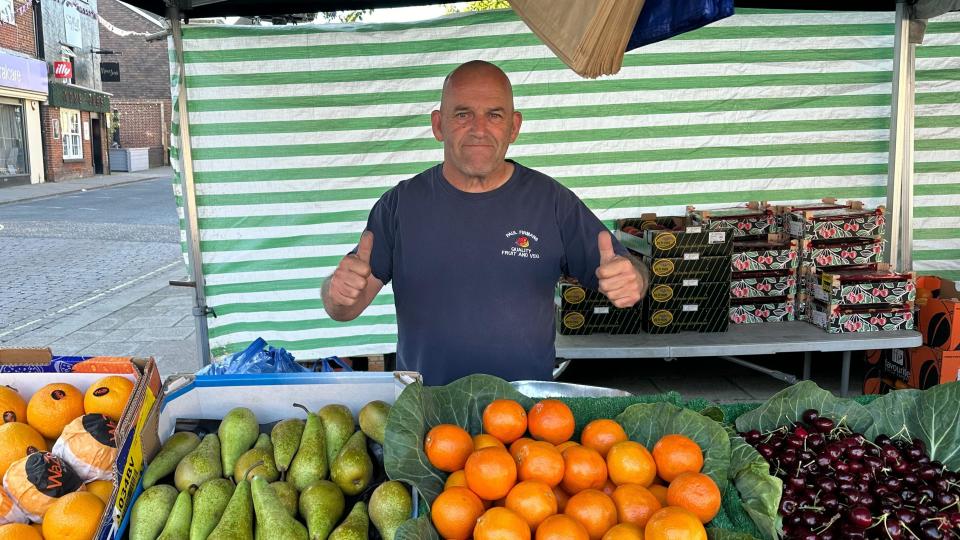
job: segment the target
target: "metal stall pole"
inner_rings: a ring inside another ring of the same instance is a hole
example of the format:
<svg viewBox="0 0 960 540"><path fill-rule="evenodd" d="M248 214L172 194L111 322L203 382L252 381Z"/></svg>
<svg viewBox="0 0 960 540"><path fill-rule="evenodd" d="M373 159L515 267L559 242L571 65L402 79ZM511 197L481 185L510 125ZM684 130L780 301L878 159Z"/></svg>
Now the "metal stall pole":
<svg viewBox="0 0 960 540"><path fill-rule="evenodd" d="M195 290L193 312L195 319L198 354L203 367L210 364L211 358L207 320L207 316L213 312L206 304L196 204L196 194L193 171L192 156L189 127L182 36L179 10L175 2L168 2L167 17L170 23L176 55L178 75L179 144L178 149L186 238L189 249L189 265L192 282L184 285L192 286Z"/></svg>
<svg viewBox="0 0 960 540"><path fill-rule="evenodd" d="M888 259L900 271L912 270L913 166L915 70L915 46L910 39L910 20L906 13L907 7L903 1L897 1L896 9L893 74L887 193L888 225Z"/></svg>

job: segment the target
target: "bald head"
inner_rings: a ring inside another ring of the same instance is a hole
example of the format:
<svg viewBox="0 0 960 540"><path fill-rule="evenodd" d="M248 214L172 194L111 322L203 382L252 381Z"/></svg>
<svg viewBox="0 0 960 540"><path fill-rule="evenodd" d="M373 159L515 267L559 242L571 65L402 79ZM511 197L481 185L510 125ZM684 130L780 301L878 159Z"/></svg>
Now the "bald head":
<svg viewBox="0 0 960 540"><path fill-rule="evenodd" d="M450 105L450 100L455 88L466 87L488 87L498 92L504 92L509 98L511 113L514 105L513 101L512 86L508 77L501 69L492 63L480 60L473 60L460 65L447 75L444 80L441 101L441 109Z"/></svg>

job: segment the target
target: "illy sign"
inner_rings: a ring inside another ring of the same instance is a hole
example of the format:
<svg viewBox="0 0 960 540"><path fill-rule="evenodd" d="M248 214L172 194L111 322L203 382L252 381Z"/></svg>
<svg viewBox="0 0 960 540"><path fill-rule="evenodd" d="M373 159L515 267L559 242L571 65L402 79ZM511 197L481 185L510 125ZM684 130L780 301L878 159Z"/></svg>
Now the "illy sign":
<svg viewBox="0 0 960 540"><path fill-rule="evenodd" d="M54 73L56 78L61 79L68 79L72 78L72 63L67 61L55 61L54 64Z"/></svg>

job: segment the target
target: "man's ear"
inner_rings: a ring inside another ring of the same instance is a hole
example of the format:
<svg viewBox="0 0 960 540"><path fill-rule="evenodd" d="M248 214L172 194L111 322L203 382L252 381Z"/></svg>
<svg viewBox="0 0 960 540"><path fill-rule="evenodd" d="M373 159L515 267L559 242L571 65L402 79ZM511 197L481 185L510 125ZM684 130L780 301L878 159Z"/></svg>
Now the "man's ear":
<svg viewBox="0 0 960 540"><path fill-rule="evenodd" d="M522 121L522 114L518 111L514 111L513 116L513 127L511 135L511 143L515 142L519 134Z"/></svg>
<svg viewBox="0 0 960 540"><path fill-rule="evenodd" d="M443 138L441 130L441 114L439 110L434 110L431 114L431 122L433 134L437 141L443 141Z"/></svg>

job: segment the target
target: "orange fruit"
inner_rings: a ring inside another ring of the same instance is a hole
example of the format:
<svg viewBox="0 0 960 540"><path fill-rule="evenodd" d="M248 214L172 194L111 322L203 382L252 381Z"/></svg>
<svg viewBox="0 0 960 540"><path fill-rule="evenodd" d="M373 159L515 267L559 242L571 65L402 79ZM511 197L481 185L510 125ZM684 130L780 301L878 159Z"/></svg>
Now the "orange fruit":
<svg viewBox="0 0 960 540"><path fill-rule="evenodd" d="M668 506L667 499L667 494L668 488L665 486L659 484L655 484L648 487L648 491L655 496L662 506Z"/></svg>
<svg viewBox="0 0 960 540"><path fill-rule="evenodd" d="M650 452L641 444L633 441L624 441L614 445L607 454L606 461L610 478L615 484L620 485L631 483L646 486L651 485L656 475L657 469L654 459Z"/></svg>
<svg viewBox="0 0 960 540"><path fill-rule="evenodd" d="M452 540L466 540L471 538L476 522L485 510L484 506L479 497L467 488L458 486L447 489L436 498L431 508L431 518L438 532L442 538Z"/></svg>
<svg viewBox="0 0 960 540"><path fill-rule="evenodd" d="M715 517L721 507L721 492L713 480L705 474L688 472L681 474L673 480L667 490L667 501L670 506L678 506L690 511L698 517L701 523L705 524Z"/></svg>
<svg viewBox="0 0 960 540"><path fill-rule="evenodd" d="M601 489L602 492L609 496L613 496L612 495L618 486L615 484L608 478Z"/></svg>
<svg viewBox="0 0 960 540"><path fill-rule="evenodd" d="M552 489L557 500L558 504L558 512L563 512L570 497L563 489L558 486L554 486Z"/></svg>
<svg viewBox="0 0 960 540"><path fill-rule="evenodd" d="M549 443L541 441L535 441L522 447L516 459L518 464L518 476L521 481L533 480L542 482L552 487L557 485L563 480L565 463L563 456Z"/></svg>
<svg viewBox="0 0 960 540"><path fill-rule="evenodd" d="M644 536L643 529L635 525L627 523L621 523L610 529L602 538L602 540L644 540Z"/></svg>
<svg viewBox="0 0 960 540"><path fill-rule="evenodd" d="M134 387L134 383L125 377L115 375L102 378L89 387L84 396L84 409L87 414L99 413L106 416L115 422L119 422Z"/></svg>
<svg viewBox="0 0 960 540"><path fill-rule="evenodd" d="M615 489L612 499L617 509L619 522L633 524L639 527L645 527L649 519L656 511L660 510L663 505L647 488L637 484L625 484Z"/></svg>
<svg viewBox="0 0 960 540"><path fill-rule="evenodd" d="M467 460L464 469L468 487L481 498L492 501L505 497L516 483L517 474L516 463L507 451L499 448L485 448L471 454Z"/></svg>
<svg viewBox="0 0 960 540"><path fill-rule="evenodd" d="M27 423L29 424L47 439L56 440L66 425L84 414L83 401L83 394L75 386L65 383L53 383L45 386L36 392L30 399L27 406Z"/></svg>
<svg viewBox="0 0 960 540"><path fill-rule="evenodd" d="M535 540L589 540L589 535L584 527L578 522L572 518L563 514L558 514L545 519L536 530Z"/></svg>
<svg viewBox="0 0 960 540"><path fill-rule="evenodd" d="M606 532L617 524L617 510L611 498L596 489L587 489L572 496L567 504L564 514L576 520L586 529L591 540L600 540Z"/></svg>
<svg viewBox="0 0 960 540"><path fill-rule="evenodd" d="M556 399L547 399L539 402L532 407L528 414L528 425L531 436L537 440L543 440L555 445L568 441L575 431L575 420L572 412L567 405Z"/></svg>
<svg viewBox="0 0 960 540"><path fill-rule="evenodd" d="M534 481L525 481L517 484L506 497L504 506L521 516L529 525L531 530L535 530L546 518L557 513L558 509L557 500L550 486L542 482Z"/></svg>
<svg viewBox="0 0 960 540"><path fill-rule="evenodd" d="M672 482L676 477L685 472L700 472L703 464L703 454L699 445L688 437L678 434L670 434L661 438L654 446L652 454L656 465L657 474L665 481Z"/></svg>
<svg viewBox="0 0 960 540"><path fill-rule="evenodd" d="M444 490L450 489L452 487L467 487L465 473L465 471L461 469L450 474L447 479L444 486Z"/></svg>
<svg viewBox="0 0 960 540"><path fill-rule="evenodd" d="M572 441L567 441L556 446L557 451L561 453L568 448L572 446L577 446L580 444L575 441L570 440Z"/></svg>
<svg viewBox="0 0 960 540"><path fill-rule="evenodd" d="M82 491L68 494L56 500L48 509L43 517L42 529L44 538L63 540L87 540L92 539L98 528L105 507L103 502L94 494Z"/></svg>
<svg viewBox="0 0 960 540"><path fill-rule="evenodd" d="M617 443L628 440L627 435L621 426L615 421L608 419L599 419L590 422L585 426L581 435L581 444L587 447L597 450L602 456L606 457L607 453L612 446Z"/></svg>
<svg viewBox="0 0 960 540"><path fill-rule="evenodd" d="M484 409L482 417L483 430L505 444L509 444L524 436L527 429L527 414L523 407L514 400L499 399L492 402Z"/></svg>
<svg viewBox="0 0 960 540"><path fill-rule="evenodd" d="M431 464L439 470L447 472L453 472L464 468L464 464L474 449L473 438L462 428L452 424L440 424L432 428L427 434L425 441L425 452Z"/></svg>
<svg viewBox="0 0 960 540"><path fill-rule="evenodd" d="M0 424L12 422L26 422L26 403L15 389L6 385L0 385Z"/></svg>
<svg viewBox="0 0 960 540"><path fill-rule="evenodd" d="M527 445L535 441L533 439L524 437L517 440L510 444L509 449L510 454L517 460L519 456L519 452Z"/></svg>
<svg viewBox="0 0 960 540"><path fill-rule="evenodd" d="M478 520L473 533L474 540L531 540L531 528L524 519L511 510L501 507L495 507L486 511Z"/></svg>
<svg viewBox="0 0 960 540"><path fill-rule="evenodd" d="M707 540L707 535L705 529L697 517L689 511L679 507L668 506L654 513L650 518L644 530L644 540Z"/></svg>
<svg viewBox="0 0 960 540"><path fill-rule="evenodd" d="M0 525L0 540L44 540L40 533L33 527L29 525L20 523L12 523L10 524Z"/></svg>
<svg viewBox="0 0 960 540"><path fill-rule="evenodd" d="M106 504L112 495L113 493L113 484L111 481L103 480L98 480L86 484L85 489L89 492L94 494Z"/></svg>
<svg viewBox="0 0 960 540"><path fill-rule="evenodd" d="M474 451L488 447L498 447L506 450L505 446L500 440L489 434L479 434L473 436Z"/></svg>
<svg viewBox="0 0 960 540"><path fill-rule="evenodd" d="M42 536L42 524L40 523L31 523L30 526L36 530L38 534Z"/></svg>
<svg viewBox="0 0 960 540"><path fill-rule="evenodd" d="M33 428L25 423L12 422L0 425L0 469L4 474L12 463L26 456L34 451L47 451L49 448L43 436Z"/></svg>
<svg viewBox="0 0 960 540"><path fill-rule="evenodd" d="M565 450L562 454L565 462L564 477L561 483L564 490L573 495L586 489L601 489L607 480L607 466L602 456L595 450L582 446L573 446Z"/></svg>

